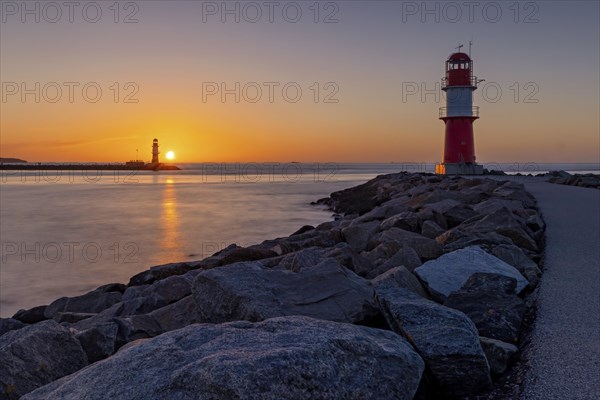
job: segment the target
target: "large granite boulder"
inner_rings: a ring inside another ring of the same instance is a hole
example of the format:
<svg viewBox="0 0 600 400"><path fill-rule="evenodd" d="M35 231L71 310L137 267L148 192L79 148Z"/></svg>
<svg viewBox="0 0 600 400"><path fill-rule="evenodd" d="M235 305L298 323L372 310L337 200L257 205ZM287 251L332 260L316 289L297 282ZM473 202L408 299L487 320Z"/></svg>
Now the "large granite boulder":
<svg viewBox="0 0 600 400"><path fill-rule="evenodd" d="M106 291L106 286L97 289L82 295L73 297L64 297L56 300L46 307L44 314L46 318L58 318L60 314L65 312L84 313L98 313L121 301L122 293L118 291Z"/></svg>
<svg viewBox="0 0 600 400"><path fill-rule="evenodd" d="M367 250L371 250L383 243L395 243L400 246L405 245L414 249L415 251L421 259L434 259L438 257L442 254L442 246L434 240L413 232L408 231L398 228L391 228L374 236L369 242Z"/></svg>
<svg viewBox="0 0 600 400"><path fill-rule="evenodd" d="M260 323L241 321L219 325L197 324L137 343L100 362L27 395L22 400L86 399L93 400L112 398L123 400L181 399L242 400L258 399L265 400L335 400L339 399L356 400L368 399L389 400L412 399L417 389L424 367L422 359L403 338L389 331L295 316L271 319Z"/></svg>
<svg viewBox="0 0 600 400"><path fill-rule="evenodd" d="M368 321L378 313L373 301L372 284L341 265L334 259L330 258L310 266L303 266L295 271L264 268L259 262L249 263L238 263L202 272L196 278L193 284L193 296L202 322L222 323L237 320L258 321L278 316L303 315L326 320L355 323Z"/></svg>
<svg viewBox="0 0 600 400"><path fill-rule="evenodd" d="M324 230L316 229L308 231L304 233L288 237L271 240L261 243L260 247L266 248L279 255L287 254L293 252L311 247L320 247L325 248L334 246L342 241L342 235L339 229L334 228L330 230Z"/></svg>
<svg viewBox="0 0 600 400"><path fill-rule="evenodd" d="M514 244L527 250L537 251L538 247L535 241L533 232L526 226L526 220L517 216L504 206L496 211L472 223L463 225L463 229L472 232L495 232L511 239Z"/></svg>
<svg viewBox="0 0 600 400"><path fill-rule="evenodd" d="M493 255L516 268L528 281L531 287L535 287L539 282L541 276L541 272L536 263L532 260L517 246L508 244L502 244L494 247L491 251Z"/></svg>
<svg viewBox="0 0 600 400"><path fill-rule="evenodd" d="M92 363L105 358L113 354L117 350L118 334L119 327L116 322L110 321L108 322L100 323L86 330L78 332L75 336L80 343L87 356L89 362Z"/></svg>
<svg viewBox="0 0 600 400"><path fill-rule="evenodd" d="M262 265L269 268L294 271L298 271L303 268L311 267L319 263L326 258L335 258L340 264L361 276L365 276L373 270L374 266L367 258L361 255L351 247L348 243L342 242L332 247L326 248L311 247L291 253L279 257L261 261Z"/></svg>
<svg viewBox="0 0 600 400"><path fill-rule="evenodd" d="M424 360L436 387L447 396L465 396L475 394L491 386L490 370L487 360L480 344L478 332L472 321L461 312L448 308L426 299L407 289L390 285L381 285L376 287L376 297L386 321L395 332L404 336L414 347Z"/></svg>
<svg viewBox="0 0 600 400"><path fill-rule="evenodd" d="M44 315L47 305L43 305L41 306L37 306L30 309L22 309L18 311L14 314L12 318L20 321L26 324L33 324L49 319Z"/></svg>
<svg viewBox="0 0 600 400"><path fill-rule="evenodd" d="M196 323L201 321L196 304L192 296L190 295L176 302L153 311L147 315L153 319L159 324L161 332L166 332L182 328L191 324Z"/></svg>
<svg viewBox="0 0 600 400"><path fill-rule="evenodd" d="M442 228L438 223L432 220L427 220L422 223L421 232L422 235L431 239L435 239L446 231L446 229Z"/></svg>
<svg viewBox="0 0 600 400"><path fill-rule="evenodd" d="M480 337L480 342L489 364L492 374L498 376L503 374L508 368L512 359L518 352L517 346L494 339L484 337Z"/></svg>
<svg viewBox="0 0 600 400"><path fill-rule="evenodd" d="M10 399L17 398L37 388L45 385L57 379L70 374L86 366L88 362L86 355L77 339L66 329L53 320L48 320L16 330L10 331L0 337L0 399Z"/></svg>
<svg viewBox="0 0 600 400"><path fill-rule="evenodd" d="M418 214L410 211L405 211L384 220L381 224L381 229L384 230L390 229L395 227L409 231L416 232L418 231L421 223L422 222Z"/></svg>
<svg viewBox="0 0 600 400"><path fill-rule="evenodd" d="M376 277L371 281L374 287L383 287L387 286L400 287L410 290L422 297L429 298L429 296L419 281L408 269L403 266L397 266Z"/></svg>
<svg viewBox="0 0 600 400"><path fill-rule="evenodd" d="M375 266L366 276L369 280L397 266L403 266L412 272L417 267L423 264L419 256L413 248L393 242L387 242L381 244L371 251L369 252L365 252L365 257L372 259Z"/></svg>
<svg viewBox="0 0 600 400"><path fill-rule="evenodd" d="M20 329L26 326L25 324L18 320L10 318L0 318L0 336L10 331Z"/></svg>
<svg viewBox="0 0 600 400"><path fill-rule="evenodd" d="M175 302L191 294L191 285L190 280L186 274L172 276L156 281L151 284L140 285L129 287L124 293L122 298L123 304L123 308L118 314L124 316L142 314L147 313Z"/></svg>
<svg viewBox="0 0 600 400"><path fill-rule="evenodd" d="M372 221L364 223L361 224L351 225L345 228L341 231L343 239L355 250L359 252L365 250L368 242L373 235L379 231L380 222L376 221Z"/></svg>
<svg viewBox="0 0 600 400"><path fill-rule="evenodd" d="M171 263L162 265L154 266L147 270L137 274L130 279L128 286L148 285L161 280L172 276L183 275L199 269L208 269L242 260L246 261L255 260L275 255L275 253L260 246L253 246L259 249L244 248L232 243L231 245L217 251L210 256L198 261ZM214 250L219 247L215 243Z"/></svg>
<svg viewBox="0 0 600 400"><path fill-rule="evenodd" d="M518 294L528 285L528 281L512 266L497 258L489 254L477 246L472 246L445 254L437 259L429 261L414 270L415 273L428 289L429 292L435 300L443 303L451 293L460 289L472 275L479 272L499 274L517 279L515 293Z"/></svg>
<svg viewBox="0 0 600 400"><path fill-rule="evenodd" d="M449 295L444 305L463 312L475 323L480 335L510 343L518 342L521 325L525 311L525 303L515 293L516 282L514 278L498 274L482 273L474 273L461 288Z"/></svg>
<svg viewBox="0 0 600 400"><path fill-rule="evenodd" d="M525 208L535 208L536 204L536 200L530 193L525 190L523 185L512 181L507 181L493 191L493 195L499 196L505 199L512 200L517 200L521 202Z"/></svg>

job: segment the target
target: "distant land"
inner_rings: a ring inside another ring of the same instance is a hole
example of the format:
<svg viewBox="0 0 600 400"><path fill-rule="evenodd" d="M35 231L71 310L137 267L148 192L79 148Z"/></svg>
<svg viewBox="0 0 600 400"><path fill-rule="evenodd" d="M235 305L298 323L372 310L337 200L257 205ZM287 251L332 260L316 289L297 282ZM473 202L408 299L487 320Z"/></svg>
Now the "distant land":
<svg viewBox="0 0 600 400"><path fill-rule="evenodd" d="M16 158L0 158L0 163L28 163L28 161Z"/></svg>
<svg viewBox="0 0 600 400"><path fill-rule="evenodd" d="M0 170L49 170L96 170L145 170L152 171L175 170L180 170L178 166L159 163L155 164L139 162L132 162L117 164L96 164L92 163L82 164L74 164L70 163L62 164L57 163L55 164L29 163L25 161L21 160L17 162L13 161L3 161L8 159L3 159L0 163Z"/></svg>

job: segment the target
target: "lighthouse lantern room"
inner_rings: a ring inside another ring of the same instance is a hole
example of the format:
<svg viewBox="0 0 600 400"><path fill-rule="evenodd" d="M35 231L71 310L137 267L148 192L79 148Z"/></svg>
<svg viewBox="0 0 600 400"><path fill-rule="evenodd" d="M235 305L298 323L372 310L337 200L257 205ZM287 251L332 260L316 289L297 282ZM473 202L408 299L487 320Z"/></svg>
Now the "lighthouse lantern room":
<svg viewBox="0 0 600 400"><path fill-rule="evenodd" d="M473 93L477 88L478 80L473 74L473 62L468 54L460 52L460 45L459 52L451 54L445 64L445 76L442 80L442 89L446 94L446 106L439 109L439 117L445 124L445 138L443 158L443 162L436 165L436 173L451 175L483 175L483 166L476 163L474 144L473 123L479 116L479 108L473 106Z"/></svg>

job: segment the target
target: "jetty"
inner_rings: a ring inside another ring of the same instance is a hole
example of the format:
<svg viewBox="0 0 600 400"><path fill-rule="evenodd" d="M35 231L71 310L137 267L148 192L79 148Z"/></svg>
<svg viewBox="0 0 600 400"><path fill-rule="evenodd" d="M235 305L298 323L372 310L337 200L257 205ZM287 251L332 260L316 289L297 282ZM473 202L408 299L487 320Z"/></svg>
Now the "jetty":
<svg viewBox="0 0 600 400"><path fill-rule="evenodd" d="M24 164L6 164L2 163L0 166L0 170L29 170L33 171L38 170L117 170L138 170L158 171L169 170L180 170L180 168L174 165L166 164L131 164L127 163L115 164L97 164L91 163L75 164L71 163L55 164L30 163Z"/></svg>

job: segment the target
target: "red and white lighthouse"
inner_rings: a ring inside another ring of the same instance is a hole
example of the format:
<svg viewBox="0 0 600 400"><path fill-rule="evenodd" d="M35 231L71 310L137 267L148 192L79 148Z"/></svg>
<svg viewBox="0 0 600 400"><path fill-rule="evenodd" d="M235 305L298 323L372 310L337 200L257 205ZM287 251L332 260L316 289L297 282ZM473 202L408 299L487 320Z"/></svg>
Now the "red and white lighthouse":
<svg viewBox="0 0 600 400"><path fill-rule="evenodd" d="M439 109L439 118L445 122L445 137L443 162L436 165L436 173L452 175L479 175L483 173L483 167L475 162L475 154L473 128L473 122L479 118L479 108L473 106L473 93L477 88L478 80L473 74L473 63L469 55L461 52L457 52L450 55L445 64L445 76L442 80L442 90L446 92L446 106Z"/></svg>

